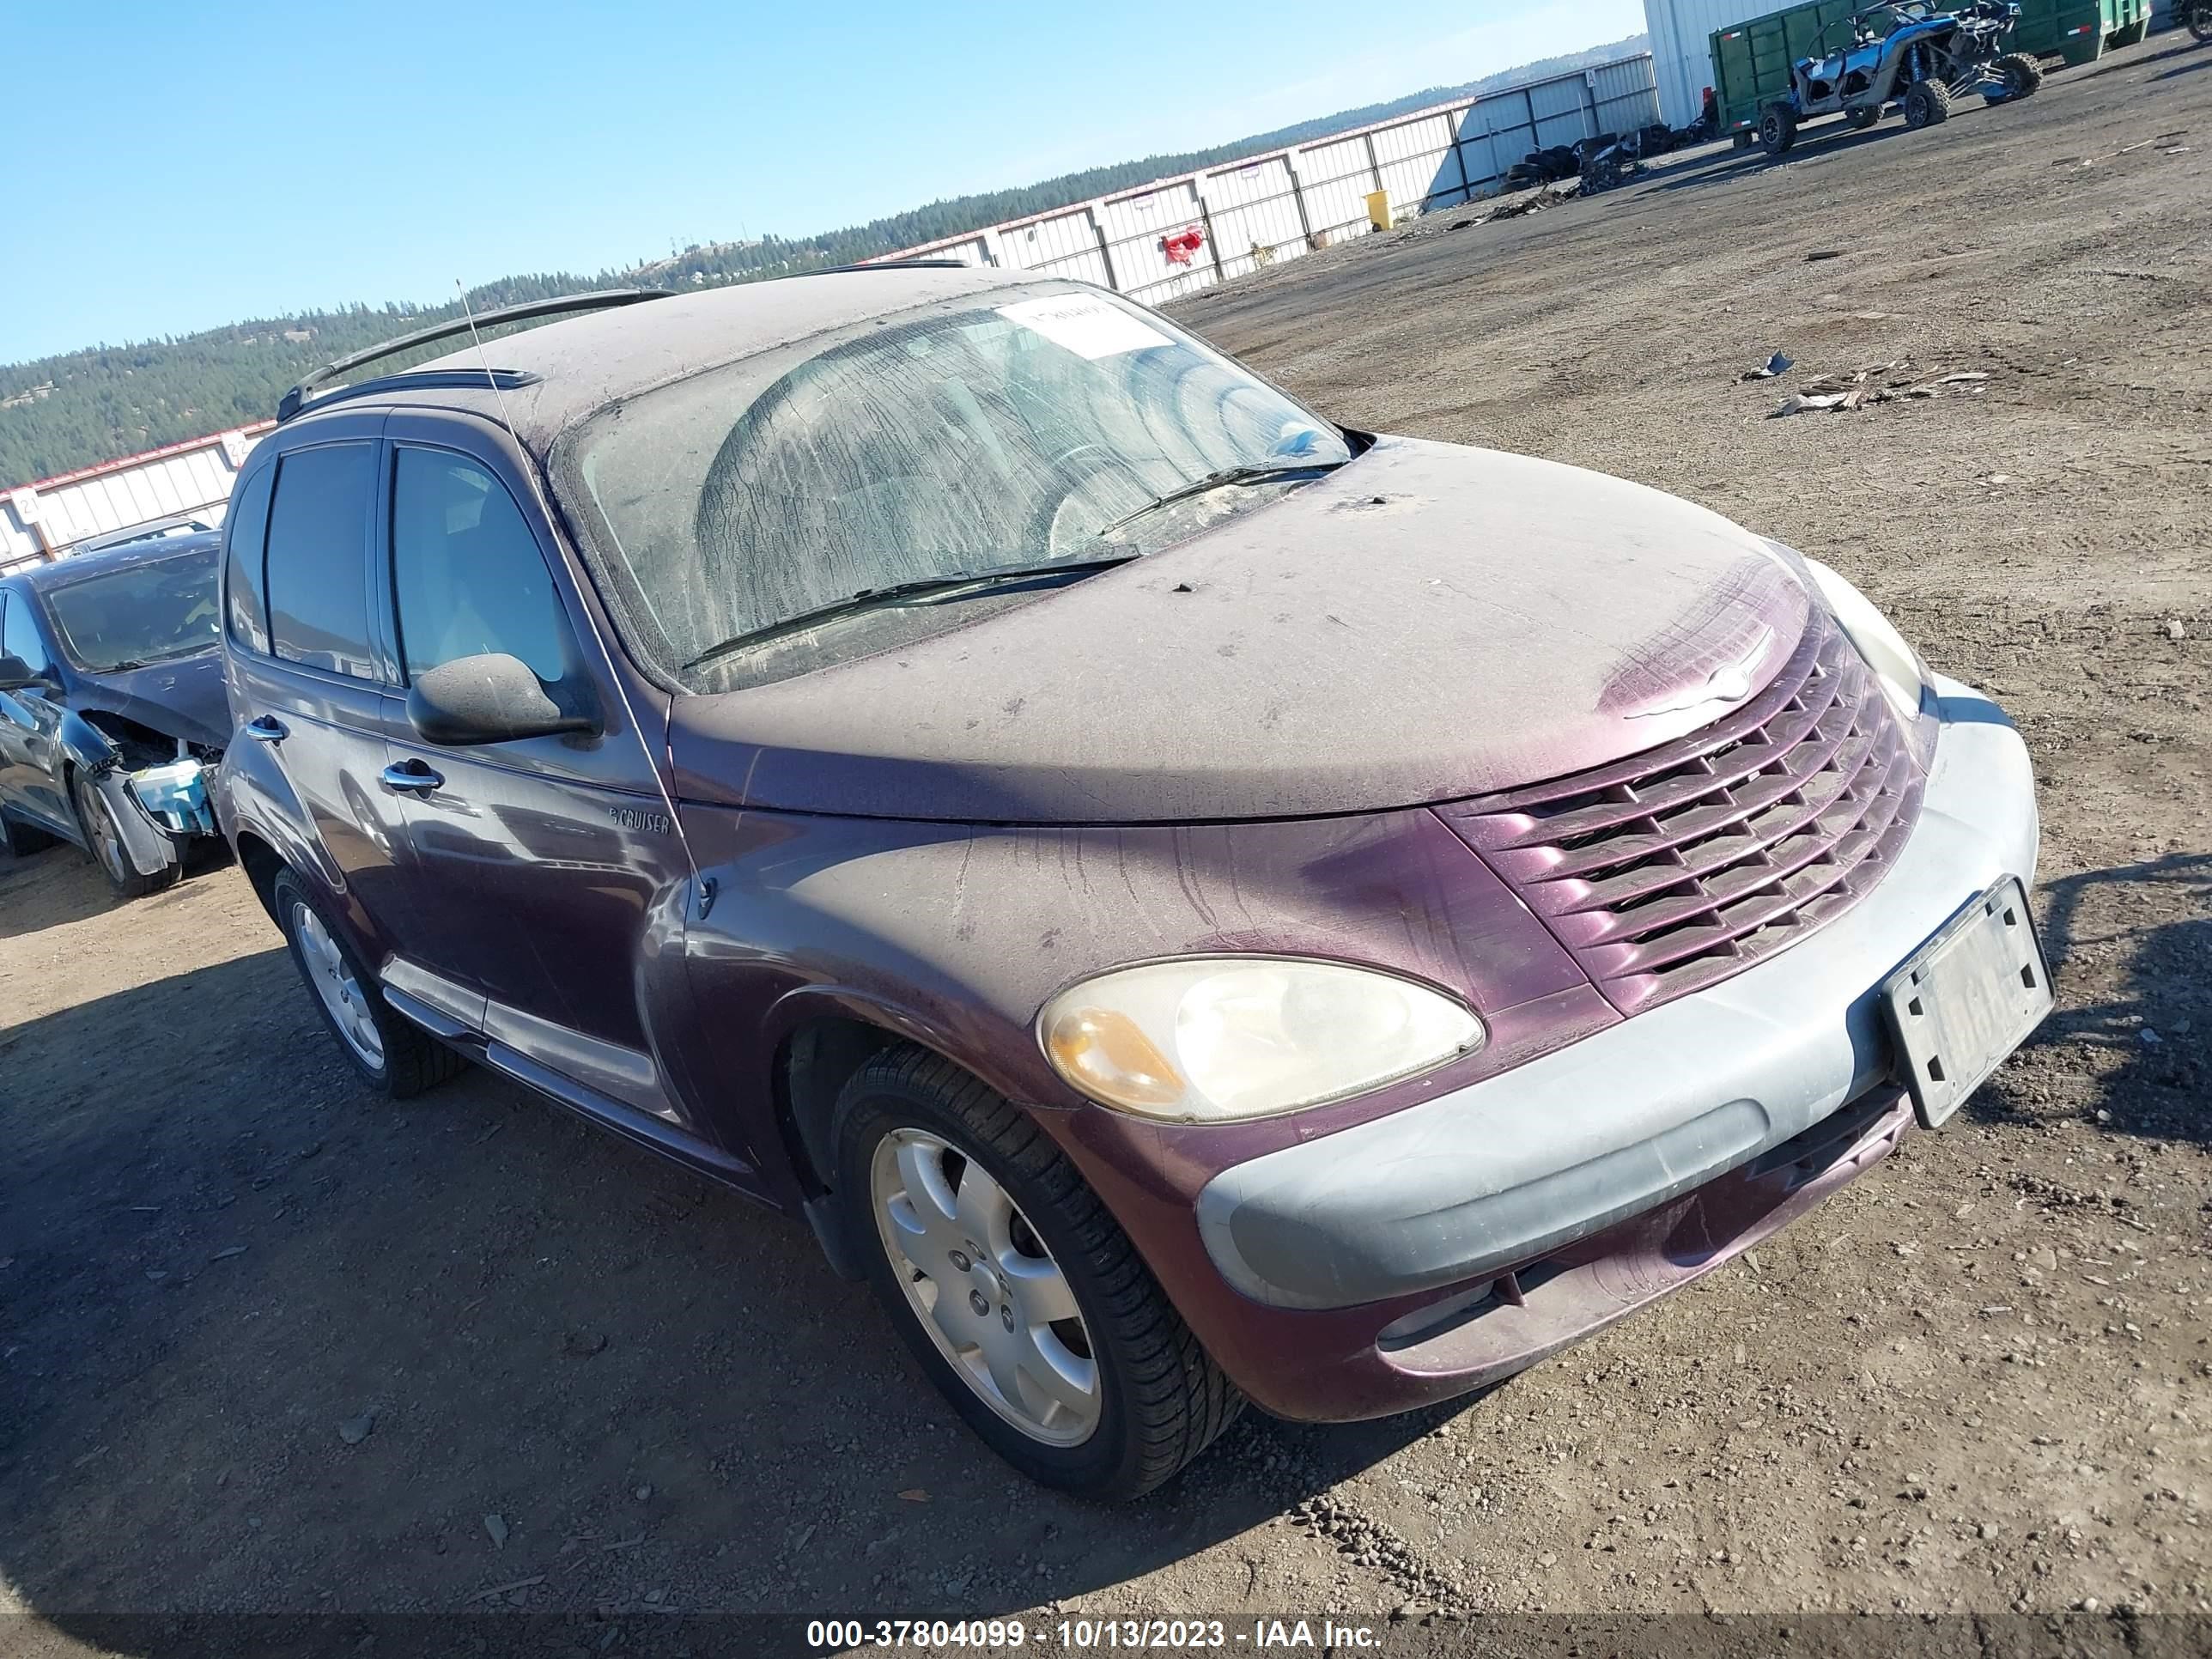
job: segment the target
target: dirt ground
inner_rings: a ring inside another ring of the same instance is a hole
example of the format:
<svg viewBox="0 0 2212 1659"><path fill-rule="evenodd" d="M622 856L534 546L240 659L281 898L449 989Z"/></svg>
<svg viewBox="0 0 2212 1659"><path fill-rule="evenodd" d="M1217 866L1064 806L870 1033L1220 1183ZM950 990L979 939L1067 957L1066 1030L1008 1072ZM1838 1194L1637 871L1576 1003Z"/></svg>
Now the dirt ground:
<svg viewBox="0 0 2212 1659"><path fill-rule="evenodd" d="M1932 132L1811 139L1784 166L1718 149L1603 200L1455 230L1456 213L1265 273L1179 308L1189 323L1350 423L1539 453L1675 490L1835 563L1884 605L1936 666L1994 691L2016 715L2039 764L2045 835L2038 902L2062 994L2059 1012L1964 1112L1740 1264L1538 1370L1449 1410L1353 1428L1291 1427L1249 1414L1202 1463L1150 1503L1115 1512L1046 1496L990 1460L921 1382L862 1290L834 1279L808 1236L480 1073L399 1109L361 1095L239 874L226 866L123 908L67 850L0 866L0 1643L100 1650L99 1613L551 1610L613 1633L654 1612L1351 1615L1413 1632L1431 1613L1541 1611L2212 1612L2212 1353L2206 1248L2212 1221L2212 743L2205 703L2212 649L2212 53L2170 33ZM1805 377L1892 361L1989 378L1846 414L1767 416ZM1778 348L1800 365L1778 382L1738 380Z"/></svg>

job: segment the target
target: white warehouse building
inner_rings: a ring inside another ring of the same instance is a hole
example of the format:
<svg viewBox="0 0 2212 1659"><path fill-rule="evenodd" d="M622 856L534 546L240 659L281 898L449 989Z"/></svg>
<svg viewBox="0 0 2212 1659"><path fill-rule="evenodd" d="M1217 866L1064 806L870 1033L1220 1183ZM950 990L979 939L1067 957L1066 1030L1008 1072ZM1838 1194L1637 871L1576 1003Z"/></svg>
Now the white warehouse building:
<svg viewBox="0 0 2212 1659"><path fill-rule="evenodd" d="M1696 120L1702 110L1705 91L1712 85L1711 36L1724 27L1790 8L1769 0L1644 0L1647 26L1662 119L1678 128Z"/></svg>

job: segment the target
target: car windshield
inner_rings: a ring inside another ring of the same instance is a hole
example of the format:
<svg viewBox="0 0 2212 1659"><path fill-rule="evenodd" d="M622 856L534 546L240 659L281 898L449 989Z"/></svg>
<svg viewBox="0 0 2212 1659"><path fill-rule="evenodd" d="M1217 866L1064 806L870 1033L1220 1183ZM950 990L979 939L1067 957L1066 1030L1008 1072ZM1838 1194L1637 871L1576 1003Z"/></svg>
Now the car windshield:
<svg viewBox="0 0 2212 1659"><path fill-rule="evenodd" d="M212 548L171 556L53 587L45 596L65 652L84 671L98 672L194 653L217 642L217 562Z"/></svg>
<svg viewBox="0 0 2212 1659"><path fill-rule="evenodd" d="M600 411L565 439L556 457L556 480L600 531L625 617L644 648L695 689L726 689L884 648L1186 537L1350 459L1344 438L1287 397L1153 315L1092 289L1030 285L921 308L702 373ZM1054 566L1049 580L1014 577Z"/></svg>

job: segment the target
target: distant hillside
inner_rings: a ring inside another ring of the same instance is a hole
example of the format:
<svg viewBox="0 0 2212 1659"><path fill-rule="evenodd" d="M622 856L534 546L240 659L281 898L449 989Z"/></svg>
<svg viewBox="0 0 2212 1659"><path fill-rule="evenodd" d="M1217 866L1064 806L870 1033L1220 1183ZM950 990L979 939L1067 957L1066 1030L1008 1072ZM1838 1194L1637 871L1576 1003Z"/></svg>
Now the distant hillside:
<svg viewBox="0 0 2212 1659"><path fill-rule="evenodd" d="M282 392L317 365L459 312L456 303L417 307L390 303L246 321L191 336L86 349L0 368L0 485L54 475L110 458L268 417ZM696 246L674 258L587 276L550 273L501 279L470 293L477 309L592 287L622 285L686 287L746 282L847 263L1103 196L1157 179L1215 165L1525 81L1565 73L1647 48L1641 36L1539 62L1461 85L1429 88L1389 102L1352 109L1204 150L1143 157L1014 188L963 196L851 227L807 236Z"/></svg>

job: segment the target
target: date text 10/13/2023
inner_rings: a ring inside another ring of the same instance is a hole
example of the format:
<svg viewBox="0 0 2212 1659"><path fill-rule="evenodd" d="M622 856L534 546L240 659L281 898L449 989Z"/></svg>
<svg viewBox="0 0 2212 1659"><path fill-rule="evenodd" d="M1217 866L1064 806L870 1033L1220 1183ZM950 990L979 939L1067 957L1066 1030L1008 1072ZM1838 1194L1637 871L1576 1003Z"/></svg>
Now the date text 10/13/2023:
<svg viewBox="0 0 2212 1659"><path fill-rule="evenodd" d="M1371 1626L1337 1625L1333 1620L1257 1619L1233 1623L1220 1620L1066 1619L1034 1625L1018 1618L982 1620L835 1620L810 1621L807 1644L818 1651L872 1648L992 1651L1033 1646L1071 1651L1123 1650L1237 1650L1257 1652L1308 1650L1321 1652L1375 1649L1380 1644Z"/></svg>

